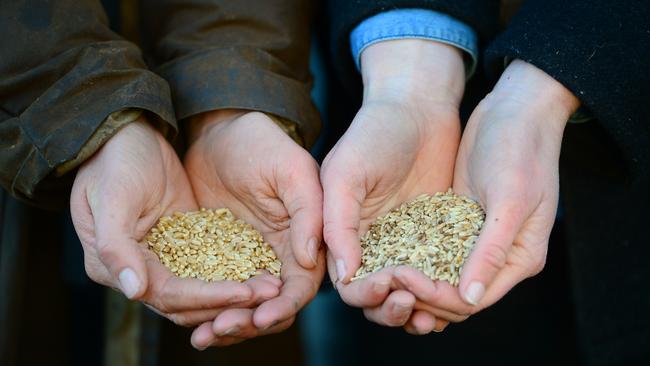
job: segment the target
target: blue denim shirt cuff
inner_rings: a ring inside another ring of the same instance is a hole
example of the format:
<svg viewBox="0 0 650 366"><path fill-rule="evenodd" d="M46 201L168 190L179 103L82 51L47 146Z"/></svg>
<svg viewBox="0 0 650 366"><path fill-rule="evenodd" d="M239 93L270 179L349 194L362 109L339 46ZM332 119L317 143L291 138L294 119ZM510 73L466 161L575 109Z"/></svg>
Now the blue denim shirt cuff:
<svg viewBox="0 0 650 366"><path fill-rule="evenodd" d="M470 78L476 68L478 56L478 46L477 35L471 27L445 14L425 9L395 9L378 14L365 20L353 29L350 35L351 50L358 70L360 70L360 56L365 48L375 43L388 40L412 38L432 40L451 45L463 50L471 57L465 61L466 71L466 79Z"/></svg>

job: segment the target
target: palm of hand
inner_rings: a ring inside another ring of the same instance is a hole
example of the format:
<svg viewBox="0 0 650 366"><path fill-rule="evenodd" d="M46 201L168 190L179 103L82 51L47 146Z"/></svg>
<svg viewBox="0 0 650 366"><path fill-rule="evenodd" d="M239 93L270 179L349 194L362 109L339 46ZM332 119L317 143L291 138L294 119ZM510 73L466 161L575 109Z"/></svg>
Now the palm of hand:
<svg viewBox="0 0 650 366"><path fill-rule="evenodd" d="M435 324L435 320L424 302L431 291L432 281L417 271L405 266L391 267L345 285L360 266L361 252L359 237L376 217L420 194L443 191L451 186L455 159L460 135L460 126L456 107L429 105L426 109L406 108L401 104L365 102L349 129L325 160L321 174L324 192L324 234L329 250L328 266L330 275L343 300L353 306L362 307L367 318L380 324L391 326L405 326L408 331L414 333L428 332L435 327L441 330L442 323Z"/></svg>
<svg viewBox="0 0 650 366"><path fill-rule="evenodd" d="M177 278L161 264L157 257L140 242L149 228L155 224L159 217L177 211L193 210L197 208L190 186L182 166L174 151L161 135L145 122L135 122L120 131L90 160L81 167L76 177L71 197L71 211L75 227L84 249L86 271L94 281L112 287L119 287L129 298L141 300L177 323L187 325L193 324L215 317L214 312L206 310L237 299L250 297L250 290L244 285L227 283L204 285L201 281ZM131 270L131 286L125 285L124 274L127 268Z"/></svg>
<svg viewBox="0 0 650 366"><path fill-rule="evenodd" d="M208 336L204 324L198 344L229 344L251 337L281 330L289 326L298 310L315 295L324 269L324 259L317 254L314 262L306 253L307 242L312 238L319 243L322 221L321 191L318 179L318 167L307 151L296 144L264 114L252 112L212 126L193 143L185 158L185 166L200 207L228 207L239 218L253 225L273 248L282 263L281 279L282 285L278 296L262 303L254 310L224 312L216 318L212 327L218 336L220 332L237 327L239 338ZM313 269L302 268L306 264Z"/></svg>
<svg viewBox="0 0 650 366"><path fill-rule="evenodd" d="M526 112L526 108L518 104L501 104L486 112L479 106L470 120L462 141L457 163L454 190L478 199L487 212L486 222L477 245L479 253L469 257L460 286L462 290L468 283L468 277L477 277L479 257L491 270L482 272L499 272L478 306L472 312L477 311L496 302L518 282L540 272L544 265L549 237L554 221L559 192L558 162L562 129L553 128L553 124L538 120L535 114Z"/></svg>
<svg viewBox="0 0 650 366"><path fill-rule="evenodd" d="M321 173L325 194L325 238L329 245L342 241L349 244L352 237L341 238L341 229L353 229L355 237L366 231L370 223L379 216L402 203L422 193L432 193L445 190L451 186L455 159L460 133L460 126L455 108L440 108L425 115L395 104L369 103L360 110L349 129L325 159ZM358 241L350 246L354 253L346 252L352 259L352 263L347 263L348 269L346 277L350 277L350 271L356 271L360 263L360 252Z"/></svg>

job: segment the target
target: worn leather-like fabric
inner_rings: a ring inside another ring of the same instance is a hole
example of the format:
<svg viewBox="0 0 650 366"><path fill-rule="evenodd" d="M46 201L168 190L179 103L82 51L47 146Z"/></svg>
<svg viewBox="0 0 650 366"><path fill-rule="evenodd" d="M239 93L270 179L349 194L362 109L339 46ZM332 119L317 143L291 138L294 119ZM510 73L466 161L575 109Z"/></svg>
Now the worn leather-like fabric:
<svg viewBox="0 0 650 366"><path fill-rule="evenodd" d="M110 114L130 108L143 110L152 122L163 130L177 131L176 121L206 111L224 108L240 108L267 112L296 124L298 132L308 146L314 141L319 129L318 115L310 97L310 78L308 70L309 32L312 1L284 0L271 1L213 0L157 1L145 2L139 12L139 19L151 43L142 47L151 52L153 65L147 64L139 47L111 30L99 0L17 0L0 2L0 83L0 184L13 195L41 207L59 207L67 203L74 170L60 177L55 173L60 166L77 158L75 165L82 163L77 157L93 136L109 137L101 129ZM104 138L89 145L96 150L109 138ZM94 153L86 148L81 157Z"/></svg>

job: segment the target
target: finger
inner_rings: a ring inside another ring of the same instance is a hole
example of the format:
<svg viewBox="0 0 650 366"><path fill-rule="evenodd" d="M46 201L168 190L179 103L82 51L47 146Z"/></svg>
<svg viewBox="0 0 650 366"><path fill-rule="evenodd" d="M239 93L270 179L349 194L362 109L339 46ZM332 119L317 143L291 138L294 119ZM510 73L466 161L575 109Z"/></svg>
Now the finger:
<svg viewBox="0 0 650 366"><path fill-rule="evenodd" d="M499 273L487 290L486 294L478 307L482 309L493 304L504 296L517 284L529 277L531 277L531 273L528 267L515 265L511 264L507 264Z"/></svg>
<svg viewBox="0 0 650 366"><path fill-rule="evenodd" d="M371 274L361 279L355 280L346 285L339 282L335 285L343 301L350 306L365 308L372 307L376 307L382 304L386 299L391 289L393 274L393 267L389 267L377 272Z"/></svg>
<svg viewBox="0 0 650 366"><path fill-rule="evenodd" d="M212 330L217 337L225 337L229 336L234 337L248 338L256 336L258 331L253 322L254 309L228 309L223 312L213 321Z"/></svg>
<svg viewBox="0 0 650 366"><path fill-rule="evenodd" d="M484 225L478 238L475 246L463 268L459 286L463 299L470 305L477 306L485 294L486 290L492 283L501 269L506 265L509 251L523 221L521 214L515 205L498 205L492 209L488 209Z"/></svg>
<svg viewBox="0 0 650 366"><path fill-rule="evenodd" d="M433 281L420 271L408 266L397 266L394 272L394 278L397 285L408 290L416 296L418 300L442 311L453 314L453 319L471 314L474 310L473 306L466 303L460 296L458 288L451 286L447 281ZM450 319L446 315L444 319ZM443 315L438 312L437 316Z"/></svg>
<svg viewBox="0 0 650 366"><path fill-rule="evenodd" d="M408 321L416 301L415 297L410 292L402 290L397 290L392 292L381 306L373 308L365 308L363 311L367 319L381 325L393 327L403 326Z"/></svg>
<svg viewBox="0 0 650 366"><path fill-rule="evenodd" d="M259 330L259 332L258 336L262 336L266 335L275 334L283 331L287 329L293 324L295 320L295 316L293 316L289 318L268 328Z"/></svg>
<svg viewBox="0 0 650 366"><path fill-rule="evenodd" d="M262 330L253 330L249 333L238 336L226 336L224 337L216 336L210 346L225 346L242 342L242 341L253 338L277 333L281 332L285 330L291 326L295 320L295 317L292 317L275 325L269 328Z"/></svg>
<svg viewBox="0 0 650 366"><path fill-rule="evenodd" d="M205 322L199 326L193 331L191 336L190 341L193 347L198 350L203 350L207 348L214 340L216 338L212 330L212 322Z"/></svg>
<svg viewBox="0 0 650 366"><path fill-rule="evenodd" d="M448 322L458 323L466 320L470 315L461 315L442 309L433 307L423 302L418 300L413 308L416 310L426 311L432 315L438 320L444 320Z"/></svg>
<svg viewBox="0 0 650 366"><path fill-rule="evenodd" d="M332 284L336 289L337 281L336 266L335 261L332 255L331 251L327 250L327 270Z"/></svg>
<svg viewBox="0 0 650 366"><path fill-rule="evenodd" d="M335 171L329 171L323 182L324 199L323 204L323 218L324 222L323 231L324 239L334 260L337 276L337 280L347 284L354 275L361 262L361 249L359 239L360 211L361 198L356 196L346 185L345 177L338 177Z"/></svg>
<svg viewBox="0 0 650 366"><path fill-rule="evenodd" d="M147 262L152 280L150 289L144 297L145 301L165 313L174 313L192 310L212 309L250 301L254 298L253 290L246 284L233 281L206 282L198 279L176 277L156 259L152 252L153 258L148 257Z"/></svg>
<svg viewBox="0 0 650 366"><path fill-rule="evenodd" d="M323 223L322 218L323 209L322 204L323 195L318 175L318 168L315 161L310 157L308 161L301 166L294 167L300 170L301 179L296 179L288 183L290 188L280 194L280 198L283 202L291 219L290 230L290 238L293 252L299 264L306 269L313 269L318 263L318 254L321 243L321 239Z"/></svg>
<svg viewBox="0 0 650 366"><path fill-rule="evenodd" d="M318 289L319 281L312 278L311 273L298 273L285 276L285 281L278 296L263 303L255 310L254 319L254 323L257 328L264 329L270 327L294 316L308 301L314 297Z"/></svg>
<svg viewBox="0 0 650 366"><path fill-rule="evenodd" d="M279 295L282 282L279 278L268 273L262 273L246 281L245 284L252 290L253 296L249 303L252 306L256 306Z"/></svg>
<svg viewBox="0 0 650 366"><path fill-rule="evenodd" d="M134 202L120 193L107 191L95 202L89 202L94 220L95 240L95 248L99 259L110 273L116 286L130 299L141 299L147 290L148 284L148 276L142 251L135 237L135 223L140 213L130 202Z"/></svg>
<svg viewBox="0 0 650 366"><path fill-rule="evenodd" d="M443 332L449 324L450 322L445 320L439 319L437 319L436 325L433 331L437 333Z"/></svg>
<svg viewBox="0 0 650 366"><path fill-rule="evenodd" d="M417 335L424 335L429 333L433 331L436 325L436 318L430 313L426 311L418 310L414 310L410 318L404 326L405 330L410 334Z"/></svg>
<svg viewBox="0 0 650 366"><path fill-rule="evenodd" d="M282 281L278 276L274 275L272 275L269 271L265 270L259 270L258 273L253 279L261 279L265 281L270 283L279 288L281 287L283 282Z"/></svg>
<svg viewBox="0 0 650 366"><path fill-rule="evenodd" d="M194 330L191 336L191 342L193 347L199 350L203 350L211 346L226 346L242 342L242 341L256 337L271 334L278 333L285 330L291 326L295 320L295 316L288 319L276 325L264 330L258 330L250 327L250 333L239 333L241 336L219 336L213 332L213 322L207 322L202 324Z"/></svg>

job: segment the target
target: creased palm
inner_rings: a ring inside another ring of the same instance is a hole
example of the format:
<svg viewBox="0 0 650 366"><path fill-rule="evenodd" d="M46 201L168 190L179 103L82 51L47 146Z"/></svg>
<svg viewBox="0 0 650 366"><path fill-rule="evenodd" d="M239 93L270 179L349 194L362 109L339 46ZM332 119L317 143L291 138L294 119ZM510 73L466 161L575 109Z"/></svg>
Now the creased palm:
<svg viewBox="0 0 650 366"><path fill-rule="evenodd" d="M415 327L427 332L433 329L435 321L431 314L419 311L423 304L417 291L424 287L429 293L435 284L421 273L404 266L388 268L362 279L348 283L360 266L361 251L359 239L374 219L400 204L421 194L443 191L451 186L460 132L459 120L456 105L427 103L425 108L389 101L365 102L349 129L325 159L321 175L324 192L324 237L328 247L328 264L329 272L344 301L351 305L364 308L364 313L369 319L384 325L402 326L410 319L407 329ZM439 286L450 286L445 283Z"/></svg>
<svg viewBox="0 0 650 366"><path fill-rule="evenodd" d="M282 263L280 291L278 295L263 302L258 307L233 309L223 312L212 322L201 325L193 335L193 343L205 347L209 345L227 345L257 336L280 331L291 325L297 312L314 296L320 284L324 268L324 257L319 249L322 229L322 193L318 177L318 166L308 152L294 142L266 115L256 112L240 112L216 123L205 129L193 143L186 156L185 167L200 206L213 208L228 207L238 217L253 225L273 248ZM203 118L218 118L208 114Z"/></svg>
<svg viewBox="0 0 650 366"><path fill-rule="evenodd" d="M174 276L142 242L143 237L161 216L177 211L195 210L197 206L188 180L176 153L165 139L142 119L125 127L114 136L88 161L80 168L77 174L71 196L71 211L74 225L83 246L86 271L91 279L101 284L119 289L129 298L143 301L156 311L166 316L178 324L193 325L215 317L217 308L247 300L251 297L251 290L248 286L229 281L211 284L191 279L182 279Z"/></svg>
<svg viewBox="0 0 650 366"><path fill-rule="evenodd" d="M559 192L559 173L558 164L563 131L567 120L579 101L563 86L541 70L522 61L515 60L507 69L492 92L474 110L463 135L456 164L454 190L478 200L486 212L485 222L474 248L462 270L458 292L434 299L429 303L460 315L473 314L495 303L518 283L540 272L545 264L548 243L557 208Z"/></svg>

